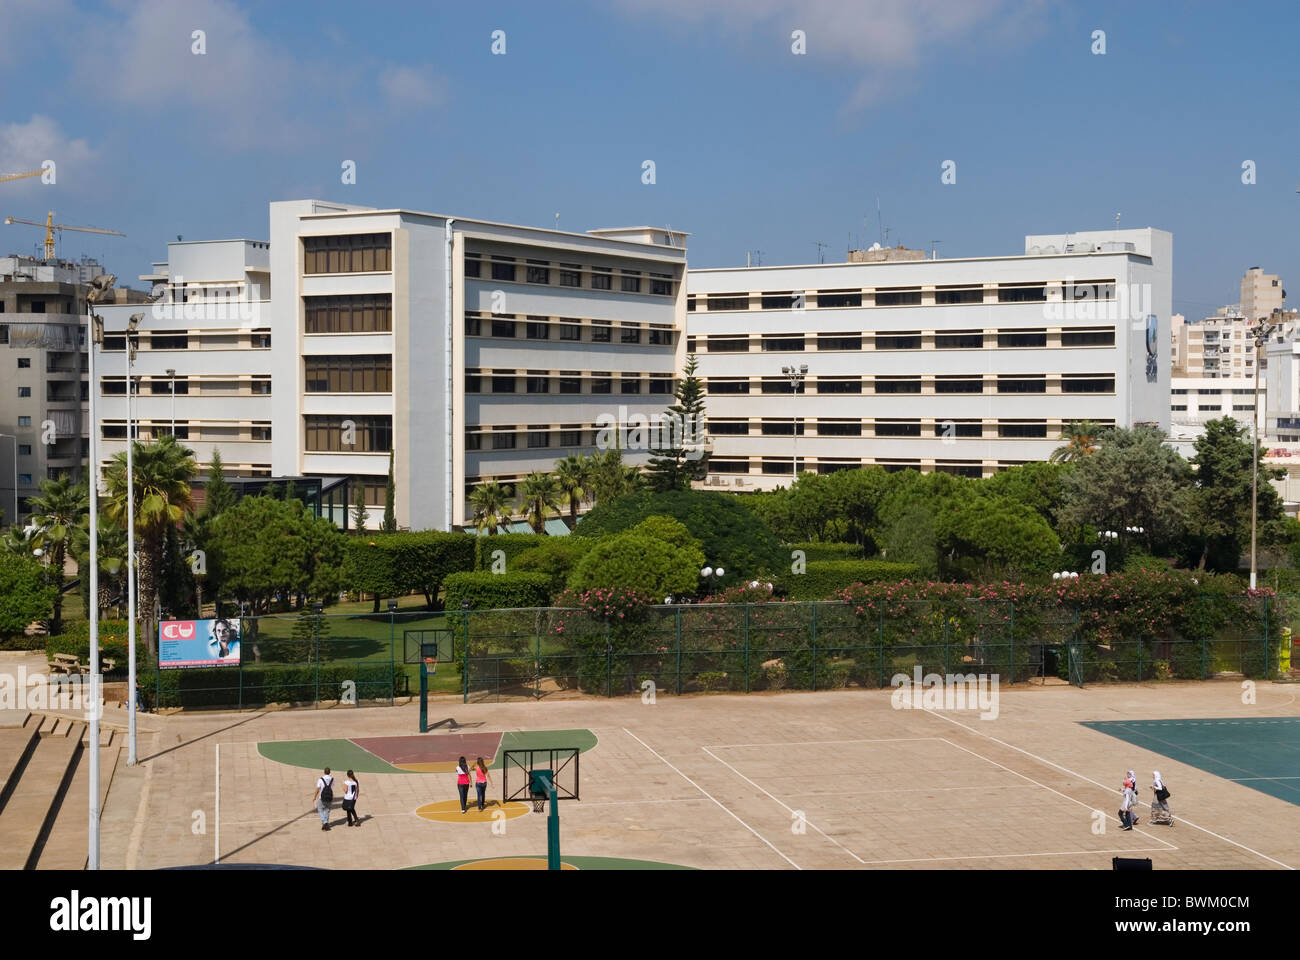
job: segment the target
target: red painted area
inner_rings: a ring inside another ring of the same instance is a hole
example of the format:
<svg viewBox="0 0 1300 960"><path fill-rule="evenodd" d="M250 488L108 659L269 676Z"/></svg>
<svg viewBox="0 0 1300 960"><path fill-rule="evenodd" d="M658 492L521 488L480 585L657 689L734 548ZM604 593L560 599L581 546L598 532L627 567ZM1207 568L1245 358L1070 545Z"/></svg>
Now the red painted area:
<svg viewBox="0 0 1300 960"><path fill-rule="evenodd" d="M500 745L502 733L490 733L439 735L435 737L423 736L407 736L364 738L351 738L354 743L391 764L442 763L455 763L460 756L465 756L471 764L480 755L490 764L493 760Z"/></svg>

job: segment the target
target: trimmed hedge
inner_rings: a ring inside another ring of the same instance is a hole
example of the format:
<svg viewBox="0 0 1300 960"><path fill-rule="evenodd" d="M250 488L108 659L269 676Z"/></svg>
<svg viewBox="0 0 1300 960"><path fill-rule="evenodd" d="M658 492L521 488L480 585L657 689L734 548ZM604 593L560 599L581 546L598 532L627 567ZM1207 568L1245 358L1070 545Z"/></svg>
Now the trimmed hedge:
<svg viewBox="0 0 1300 960"><path fill-rule="evenodd" d="M803 542L789 544L791 550L803 550L807 562L822 561L863 560L863 548L860 544L832 542Z"/></svg>
<svg viewBox="0 0 1300 960"><path fill-rule="evenodd" d="M314 703L318 688L323 702L336 702L341 699L344 681L354 682L357 701L390 699L394 692L394 674L389 663L344 663L315 665L275 666L245 664L239 668L203 668L141 671L139 675L141 691L146 703L154 707L252 707L275 703Z"/></svg>
<svg viewBox="0 0 1300 960"><path fill-rule="evenodd" d="M518 555L517 559L509 565L510 572L542 573L550 578L550 595L555 596L563 590L571 573L588 550L598 542L594 539L568 536L542 538L542 542Z"/></svg>
<svg viewBox="0 0 1300 960"><path fill-rule="evenodd" d="M446 608L453 612L461 609L467 600L471 609L504 609L542 607L549 605L551 576L540 573L517 573L495 574L478 571L452 574L445 579Z"/></svg>
<svg viewBox="0 0 1300 960"><path fill-rule="evenodd" d="M490 572L493 561L492 554L499 549L505 554L506 573L512 573L511 561L526 551L550 540L550 535L530 533L515 533L486 536L472 537L474 550L473 570Z"/></svg>
<svg viewBox="0 0 1300 960"><path fill-rule="evenodd" d="M344 581L349 588L382 597L397 597L413 592L423 593L430 608L434 608L443 581L449 574L473 570L475 563L475 536L461 533L436 531L418 531L387 534L370 534L348 539L344 562Z"/></svg>
<svg viewBox="0 0 1300 960"><path fill-rule="evenodd" d="M917 576L917 565L876 560L815 560L809 559L804 574L788 574L781 578L780 584L792 600L821 600L832 599L837 592L858 583L901 581Z"/></svg>

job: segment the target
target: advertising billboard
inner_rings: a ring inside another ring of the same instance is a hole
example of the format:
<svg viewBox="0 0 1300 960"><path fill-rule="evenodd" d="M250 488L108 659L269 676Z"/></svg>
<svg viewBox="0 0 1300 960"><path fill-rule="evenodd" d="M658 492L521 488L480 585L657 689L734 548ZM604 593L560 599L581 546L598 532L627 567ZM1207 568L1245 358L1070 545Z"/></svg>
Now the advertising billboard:
<svg viewBox="0 0 1300 960"><path fill-rule="evenodd" d="M240 643L241 623L237 618L225 619L162 621L159 626L159 665L161 669L225 666L237 666L240 661Z"/></svg>

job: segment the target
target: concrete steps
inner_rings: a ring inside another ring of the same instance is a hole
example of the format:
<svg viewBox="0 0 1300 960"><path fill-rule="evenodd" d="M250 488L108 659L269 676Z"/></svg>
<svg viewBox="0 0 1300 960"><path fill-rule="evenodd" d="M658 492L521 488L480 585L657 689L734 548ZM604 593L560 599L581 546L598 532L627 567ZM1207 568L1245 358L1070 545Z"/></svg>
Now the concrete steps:
<svg viewBox="0 0 1300 960"><path fill-rule="evenodd" d="M21 733L15 737L12 729L0 730L0 734L8 734L8 750L22 749L26 760L0 760L0 768L8 767L11 771L3 789L9 793L0 812L0 870L33 868L51 832L61 806L70 788L84 749L82 741L86 734L86 725L83 721L33 714L19 731L27 731L29 739L24 743ZM86 818L84 813L82 819L84 829Z"/></svg>
<svg viewBox="0 0 1300 960"><path fill-rule="evenodd" d="M62 869L82 870L86 868L88 856L88 797L90 748L87 736L82 739L82 748L78 754L68 787L54 816L48 834L35 854L35 870ZM111 739L112 731L107 731L107 737L101 736L99 776L101 819L108 792L122 752L121 744L110 745L103 742Z"/></svg>
<svg viewBox="0 0 1300 960"><path fill-rule="evenodd" d="M6 803L17 784L39 741L39 721L34 723L30 714L24 714L20 723L16 726L7 726L0 729L0 815L2 817Z"/></svg>

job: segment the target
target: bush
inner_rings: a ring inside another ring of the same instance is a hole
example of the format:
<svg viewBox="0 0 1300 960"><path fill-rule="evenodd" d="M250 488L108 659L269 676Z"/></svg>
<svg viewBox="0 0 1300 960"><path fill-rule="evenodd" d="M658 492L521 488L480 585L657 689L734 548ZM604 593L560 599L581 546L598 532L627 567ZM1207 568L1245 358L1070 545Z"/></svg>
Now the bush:
<svg viewBox="0 0 1300 960"><path fill-rule="evenodd" d="M577 565L568 580L568 587L575 590L623 587L644 591L661 600L669 594L694 593L700 582L699 570L706 564L704 554L694 546L679 546L650 536L635 528L624 534L603 538L594 544Z"/></svg>
<svg viewBox="0 0 1300 960"><path fill-rule="evenodd" d="M494 560L492 555L497 551L503 551L507 573L513 572L512 561L526 551L554 539L548 535L531 533L514 533L488 536L470 537L474 545L474 560L473 569L477 571L491 571Z"/></svg>
<svg viewBox="0 0 1300 960"><path fill-rule="evenodd" d="M789 544L791 550L802 550L805 554L805 558L808 562L823 561L863 560L863 549L860 544L832 542L803 542Z"/></svg>
<svg viewBox="0 0 1300 960"><path fill-rule="evenodd" d="M538 573L550 577L550 594L555 597L563 590L572 571L587 552L597 541L586 538L564 536L542 538L542 542L520 554L510 567L510 572Z"/></svg>
<svg viewBox="0 0 1300 960"><path fill-rule="evenodd" d="M454 612L461 609L467 601L471 609L515 609L549 606L551 577L541 573L514 573L496 574L478 571L450 574L444 582L447 609Z"/></svg>
<svg viewBox="0 0 1300 960"><path fill-rule="evenodd" d="M344 563L344 579L349 588L382 597L397 597L413 592L423 593L430 609L435 608L438 593L445 578L452 573L474 570L476 538L468 534L437 531L419 531L388 534L370 534L348 539Z"/></svg>
<svg viewBox="0 0 1300 960"><path fill-rule="evenodd" d="M823 600L832 598L839 591L858 583L863 583L906 580L916 575L917 568L914 564L896 563L879 560L828 560L814 561L810 559L807 564L805 574L786 574L778 581L792 600Z"/></svg>
<svg viewBox="0 0 1300 960"><path fill-rule="evenodd" d="M727 688L728 674L721 671L704 671L697 674L697 680L703 690L710 692L721 690Z"/></svg>
<svg viewBox="0 0 1300 960"><path fill-rule="evenodd" d="M51 617L57 588L47 582L41 564L31 557L21 556L0 548L0 636L22 634L31 623Z"/></svg>
<svg viewBox="0 0 1300 960"><path fill-rule="evenodd" d="M762 678L764 685L767 689L778 690L785 686L787 677L784 663L779 660L762 667Z"/></svg>
<svg viewBox="0 0 1300 960"><path fill-rule="evenodd" d="M350 663L287 666L246 664L240 668L207 668L140 671L139 676L141 691L146 703L162 707L254 707L274 703L313 703L318 688L321 695L320 702L339 702L346 682L352 683L357 701L391 699L394 692L394 676L390 663Z"/></svg>

